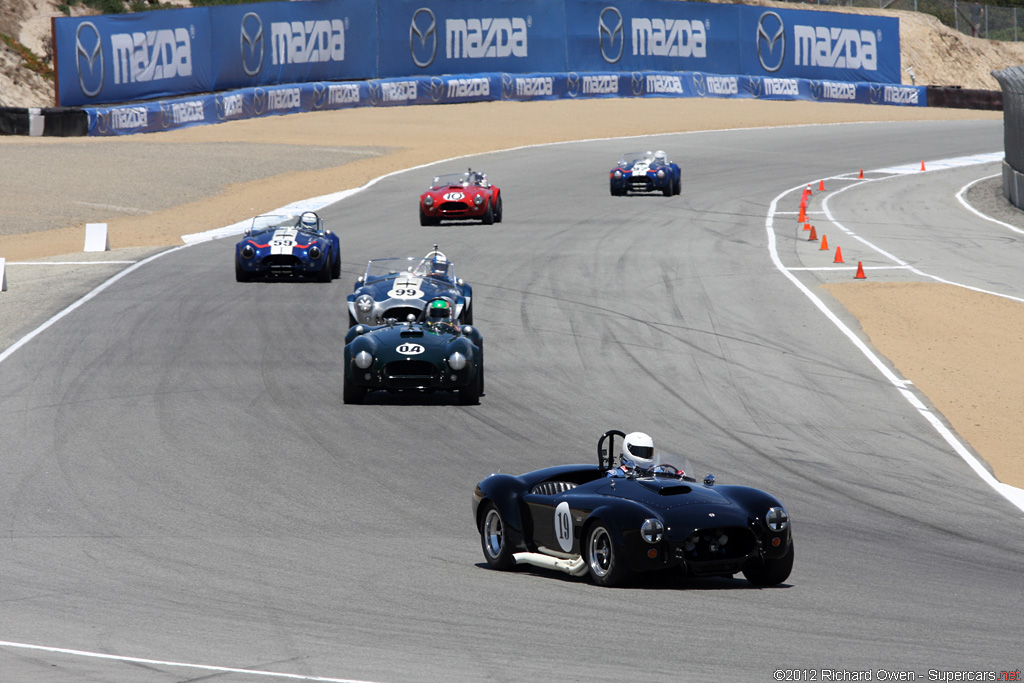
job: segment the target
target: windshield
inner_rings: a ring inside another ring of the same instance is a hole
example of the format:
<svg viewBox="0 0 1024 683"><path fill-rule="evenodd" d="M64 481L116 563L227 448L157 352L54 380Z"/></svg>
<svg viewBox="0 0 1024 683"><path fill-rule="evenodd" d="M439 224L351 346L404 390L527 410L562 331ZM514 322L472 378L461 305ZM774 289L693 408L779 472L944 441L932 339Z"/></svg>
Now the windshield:
<svg viewBox="0 0 1024 683"><path fill-rule="evenodd" d="M447 174L436 176L433 180L431 189L437 189L452 186L458 186L463 187L469 184L469 173L456 173L454 174Z"/></svg>
<svg viewBox="0 0 1024 683"><path fill-rule="evenodd" d="M632 166L638 162L649 162L653 155L649 152L627 152L622 155L619 165L625 168Z"/></svg>
<svg viewBox="0 0 1024 683"><path fill-rule="evenodd" d="M255 216L250 227L250 232L255 232L281 228L291 228L296 226L299 221L299 216L293 215L268 215Z"/></svg>
<svg viewBox="0 0 1024 683"><path fill-rule="evenodd" d="M454 279L453 263L446 262L446 272L442 273L435 270L432 255L424 257L389 258L369 260L365 276L365 281L390 277L406 276L423 277L433 274L450 280Z"/></svg>
<svg viewBox="0 0 1024 683"><path fill-rule="evenodd" d="M695 473L693 467L688 458L677 454L661 452L656 452L653 459L654 465L649 468L656 474L658 466L667 466L683 472L684 476L695 478ZM644 472L639 474L644 477Z"/></svg>

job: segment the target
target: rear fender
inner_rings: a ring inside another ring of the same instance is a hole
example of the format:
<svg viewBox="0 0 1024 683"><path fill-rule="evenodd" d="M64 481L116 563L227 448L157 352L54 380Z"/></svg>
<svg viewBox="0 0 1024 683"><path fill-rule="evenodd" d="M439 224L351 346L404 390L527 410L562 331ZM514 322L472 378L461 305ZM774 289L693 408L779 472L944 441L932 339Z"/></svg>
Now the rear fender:
<svg viewBox="0 0 1024 683"><path fill-rule="evenodd" d="M503 474L493 474L479 483L474 492L473 504L476 527L479 532L482 524L482 502L487 501L492 502L500 512L506 526L514 530L521 536L524 531L524 522L520 500L527 491L527 486L522 480L515 476Z"/></svg>

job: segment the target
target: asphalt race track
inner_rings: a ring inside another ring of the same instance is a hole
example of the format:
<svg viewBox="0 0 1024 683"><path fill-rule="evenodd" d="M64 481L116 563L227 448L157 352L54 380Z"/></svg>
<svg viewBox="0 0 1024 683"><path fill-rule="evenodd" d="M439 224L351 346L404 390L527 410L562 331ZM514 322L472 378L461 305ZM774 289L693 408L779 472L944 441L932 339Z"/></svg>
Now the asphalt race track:
<svg viewBox="0 0 1024 683"><path fill-rule="evenodd" d="M389 177L320 213L342 237L343 278L333 283L235 283L232 237L178 249L130 272L0 362L0 520L0 680L70 682L344 680L381 682L580 681L773 681L775 670L814 670L817 681L842 671L900 672L1013 671L1023 664L1024 514L980 479L847 338L771 263L765 219L779 195L779 211L796 211L802 185L841 174L1001 150L1001 121L821 126L705 133L532 148L439 164L437 170L484 169L504 194L505 223L419 227L415 201L434 171L422 169ZM597 436L609 428L648 431L660 449L687 454L702 474L766 489L783 499L795 521L796 564L787 584L756 590L741 578L685 582L667 578L615 591L542 570L501 573L486 569L470 512L470 493L484 475L594 459ZM436 241L474 288L475 321L487 341L486 395L479 406L460 407L452 396L374 397L361 407L341 404L341 360L346 294L369 258L425 254ZM952 195L967 181L999 170L990 165L863 184L831 198L829 209L847 228L942 276L1024 297L1019 241L959 207ZM682 195L610 197L606 173L624 150L663 147L684 168ZM792 216L775 216L780 258L789 268L816 264ZM852 271L805 271L797 276L807 285L853 278ZM844 236L845 259L878 266L865 246ZM871 279L916 277L906 269L872 271Z"/></svg>

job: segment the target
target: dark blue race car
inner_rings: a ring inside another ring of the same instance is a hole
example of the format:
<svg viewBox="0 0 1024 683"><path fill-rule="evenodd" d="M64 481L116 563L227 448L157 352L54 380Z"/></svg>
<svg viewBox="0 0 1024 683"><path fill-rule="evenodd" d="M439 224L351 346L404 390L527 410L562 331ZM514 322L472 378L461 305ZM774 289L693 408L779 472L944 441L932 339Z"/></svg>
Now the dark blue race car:
<svg viewBox="0 0 1024 683"><path fill-rule="evenodd" d="M314 211L307 211L297 215L261 215L254 218L243 239L236 244L235 267L237 281L242 282L260 278L280 278L303 277L328 282L341 275L340 238L331 231L324 228L323 221Z"/></svg>
<svg viewBox="0 0 1024 683"><path fill-rule="evenodd" d="M373 259L369 261L365 274L357 279L354 290L348 297L349 325L379 325L390 319L402 322L419 317L425 308L426 302L440 297L452 301L457 321L467 325L473 323L472 287L455 276L454 265L434 244L434 249L423 257Z"/></svg>
<svg viewBox="0 0 1024 683"><path fill-rule="evenodd" d="M755 488L717 484L711 474L699 482L691 476L685 458L653 452L646 468L617 455L614 445L617 435L627 444L631 436L612 429L598 440L598 464L553 466L520 475L492 474L477 485L473 497L473 514L486 562L494 569L509 570L519 565L530 565L578 576L589 575L599 586L619 585L635 574L666 570L689 576L729 577L740 572L755 586L777 585L789 577L795 556L789 514L776 497Z"/></svg>
<svg viewBox="0 0 1024 683"><path fill-rule="evenodd" d="M678 195L681 191L681 171L678 165L670 161L664 151L659 150L655 152L632 152L624 154L616 166L610 172L610 191L613 196L625 195L631 192L653 193L660 192L667 196Z"/></svg>

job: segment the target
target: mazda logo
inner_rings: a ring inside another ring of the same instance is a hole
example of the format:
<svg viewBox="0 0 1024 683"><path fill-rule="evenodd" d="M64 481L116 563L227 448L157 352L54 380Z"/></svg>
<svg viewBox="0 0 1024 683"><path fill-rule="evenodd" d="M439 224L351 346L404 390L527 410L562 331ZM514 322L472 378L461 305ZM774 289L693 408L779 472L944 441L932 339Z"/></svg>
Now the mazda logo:
<svg viewBox="0 0 1024 683"><path fill-rule="evenodd" d="M381 86L379 81L368 81L367 85L368 87L368 96L371 106L377 106L380 104L381 96Z"/></svg>
<svg viewBox="0 0 1024 683"><path fill-rule="evenodd" d="M782 67L784 62L786 42L783 22L779 14L772 12L764 12L760 17L757 24L756 49L760 65L767 71L773 73L779 71Z"/></svg>
<svg viewBox="0 0 1024 683"><path fill-rule="evenodd" d="M313 84L313 108L317 110L322 109L326 103L328 90L326 85L320 81Z"/></svg>
<svg viewBox="0 0 1024 683"><path fill-rule="evenodd" d="M502 99L508 100L509 99L513 99L515 95L515 83L514 79L510 74L502 73L501 77Z"/></svg>
<svg viewBox="0 0 1024 683"><path fill-rule="evenodd" d="M431 65L435 59L438 45L437 30L437 21L432 11L428 8L420 8L413 14L410 27L410 51L412 59L415 65L421 68L425 68Z"/></svg>
<svg viewBox="0 0 1024 683"><path fill-rule="evenodd" d="M265 42L262 19L255 12L249 12L243 16L241 23L241 59L243 71L250 77L256 76L261 70L264 57L264 50Z"/></svg>
<svg viewBox="0 0 1024 683"><path fill-rule="evenodd" d="M644 95L644 74L640 72L632 72L632 91L634 96L639 97Z"/></svg>
<svg viewBox="0 0 1024 683"><path fill-rule="evenodd" d="M694 90L699 97L705 97L707 93L707 88L705 78L703 74L695 71L692 76Z"/></svg>
<svg viewBox="0 0 1024 683"><path fill-rule="evenodd" d="M762 82L761 78L755 76L751 76L749 80L749 84L751 95L755 98L760 98L762 93Z"/></svg>
<svg viewBox="0 0 1024 683"><path fill-rule="evenodd" d="M603 9L599 15L598 32L600 51L603 58L607 63L615 64L622 58L624 51L624 24L622 16L617 8L610 6Z"/></svg>
<svg viewBox="0 0 1024 683"><path fill-rule="evenodd" d="M816 101L820 100L823 95L823 85L821 81L809 81L810 92L811 98Z"/></svg>
<svg viewBox="0 0 1024 683"><path fill-rule="evenodd" d="M95 121L95 128L98 134L107 134L110 129L110 115L109 110L103 109L98 109L94 111Z"/></svg>
<svg viewBox="0 0 1024 683"><path fill-rule="evenodd" d="M869 92L870 102L873 104L879 104L882 100L883 92L882 85L870 84L869 87Z"/></svg>
<svg viewBox="0 0 1024 683"><path fill-rule="evenodd" d="M444 98L446 90L446 84L444 79L435 76L430 79L430 96L433 102L439 102Z"/></svg>
<svg viewBox="0 0 1024 683"><path fill-rule="evenodd" d="M168 129L174 123L173 116L173 110L170 103L166 102L160 102L160 106L161 122L163 129Z"/></svg>
<svg viewBox="0 0 1024 683"><path fill-rule="evenodd" d="M82 92L88 97L94 97L99 94L103 87L104 75L104 63L101 37L97 27L91 22L86 21L79 24L76 30L75 51L79 82Z"/></svg>
<svg viewBox="0 0 1024 683"><path fill-rule="evenodd" d="M566 82L567 90L567 94L571 97L579 97L581 90L581 84L580 75L575 72L568 72Z"/></svg>
<svg viewBox="0 0 1024 683"><path fill-rule="evenodd" d="M267 102L267 91L263 88L257 88L253 89L253 107L254 115L259 116L265 113Z"/></svg>

